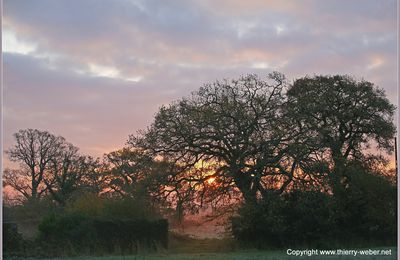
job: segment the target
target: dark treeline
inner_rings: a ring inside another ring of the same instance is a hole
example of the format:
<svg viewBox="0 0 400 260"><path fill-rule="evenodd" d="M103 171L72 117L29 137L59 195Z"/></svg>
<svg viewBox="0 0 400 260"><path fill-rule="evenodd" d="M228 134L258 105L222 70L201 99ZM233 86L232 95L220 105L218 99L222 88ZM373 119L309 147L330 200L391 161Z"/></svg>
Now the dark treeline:
<svg viewBox="0 0 400 260"><path fill-rule="evenodd" d="M160 108L151 126L145 130L129 137L126 147L97 159L81 154L78 149L63 138L44 131L29 129L14 133L15 144L6 152L10 160L20 164L19 169L5 169L3 185L12 187L19 195L6 200L4 221L9 223L7 229L12 235L6 235L5 242L10 243L19 236L12 223L27 221L39 224L33 248L39 243L42 247L53 248L52 254L138 252L139 248L166 247L167 224L160 231L141 236L140 226L158 226L165 219L181 222L185 214L198 212L201 208L211 207L215 215L229 214L232 234L242 245L261 247L313 246L324 247L340 246L391 245L395 243L396 231L396 174L383 154L392 152L395 130L393 119L395 108L386 97L384 91L367 81L358 81L348 76L317 76L300 78L289 84L281 73L273 72L265 81L252 74L232 81L225 80L205 85L190 96ZM105 245L103 241L90 238L112 227L124 229L124 224L130 232L120 232L125 238L116 238L112 241L129 241ZM86 243L76 243L73 237L83 232ZM57 237L58 228L61 234L55 245L49 245L49 236ZM28 245L15 242L18 250L27 252ZM12 249L5 245L5 252Z"/></svg>

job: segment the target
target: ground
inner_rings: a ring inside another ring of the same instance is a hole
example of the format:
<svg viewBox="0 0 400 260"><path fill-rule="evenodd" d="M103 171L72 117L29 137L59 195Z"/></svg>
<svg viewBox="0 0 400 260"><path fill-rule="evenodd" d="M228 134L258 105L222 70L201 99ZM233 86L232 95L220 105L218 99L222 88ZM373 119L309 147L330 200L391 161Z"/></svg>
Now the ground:
<svg viewBox="0 0 400 260"><path fill-rule="evenodd" d="M354 260L358 259L369 260L392 259L396 259L396 254L389 256L385 257L381 256L371 256L357 257L349 256L345 257L343 256L337 257L333 256L329 257L325 256L301 257L287 256L285 251L238 251L240 252L222 253L205 253L183 254L161 254L149 255L127 256L94 257L65 258L57 258L60 260L78 260L82 259L105 260L119 259L130 260L198 260L254 260L258 260L265 259L269 260L304 259L314 259L318 260L329 259L338 259L342 260L349 259Z"/></svg>

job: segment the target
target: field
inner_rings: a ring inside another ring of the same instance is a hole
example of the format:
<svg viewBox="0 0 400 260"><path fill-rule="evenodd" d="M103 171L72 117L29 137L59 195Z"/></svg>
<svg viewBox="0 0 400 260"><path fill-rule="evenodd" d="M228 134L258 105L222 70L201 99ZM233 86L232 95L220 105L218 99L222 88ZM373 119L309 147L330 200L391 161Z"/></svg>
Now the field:
<svg viewBox="0 0 400 260"><path fill-rule="evenodd" d="M105 260L119 259L134 260L156 260L160 259L167 260L195 260L199 259L204 260L249 260L256 259L254 260L263 259L279 260L282 259L304 259L304 257L287 256L284 251L238 251L240 252L222 253L198 253L188 254L190 253L182 254L160 254L148 255L126 256L93 257L62 258L57 258L65 260L69 259L74 260L82 259ZM308 259L362 259L368 260L389 259L396 259L396 254L389 256L362 256L358 257L348 256L321 256L305 257Z"/></svg>
<svg viewBox="0 0 400 260"><path fill-rule="evenodd" d="M308 256L299 257L287 255L286 250L244 250L239 248L233 240L225 239L196 239L176 234L171 234L169 250L165 252L161 252L152 254L145 254L122 256L84 257L56 258L59 260L81 260L85 259L102 260L122 259L127 260L199 260L256 260L267 259L271 260L304 259L304 258L321 260L326 259L353 259L351 260L360 259L370 260L389 259L396 259L397 253L397 248L393 247L389 248L372 248L375 250L384 250L391 249L391 256L344 256ZM361 251L366 249L357 249Z"/></svg>

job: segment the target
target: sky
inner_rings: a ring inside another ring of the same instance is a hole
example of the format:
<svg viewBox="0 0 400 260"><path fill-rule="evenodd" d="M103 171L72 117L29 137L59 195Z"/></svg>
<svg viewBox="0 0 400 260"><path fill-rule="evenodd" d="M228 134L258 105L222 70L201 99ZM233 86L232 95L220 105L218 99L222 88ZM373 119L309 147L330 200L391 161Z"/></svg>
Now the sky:
<svg viewBox="0 0 400 260"><path fill-rule="evenodd" d="M44 130L64 137L88 155L99 156L123 147L129 136L150 125L159 107L188 95L206 83L211 83L218 79L234 79L252 72L263 78L271 71L279 71L285 74L290 82L299 77L317 74L347 74L370 81L384 89L391 102L397 105L397 66L396 18L397 4L395 0L217 0L157 0L82 0L78 1L62 0L3 0L3 7L3 119L4 124L3 141L4 149L8 149L14 142L12 134L20 129L33 128Z"/></svg>

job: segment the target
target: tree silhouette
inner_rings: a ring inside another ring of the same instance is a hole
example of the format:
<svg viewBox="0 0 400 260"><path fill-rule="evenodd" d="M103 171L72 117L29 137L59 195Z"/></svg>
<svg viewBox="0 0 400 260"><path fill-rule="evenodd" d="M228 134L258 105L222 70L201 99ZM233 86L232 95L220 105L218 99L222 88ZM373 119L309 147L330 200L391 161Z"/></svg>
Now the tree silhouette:
<svg viewBox="0 0 400 260"><path fill-rule="evenodd" d="M197 183L199 187L204 186L206 181L212 177L224 188L220 190L225 193L232 189L239 189L247 202L255 202L259 195L263 196L272 190L276 190L283 181L289 180L296 166L294 162L287 158L288 151L288 145L298 133L289 131L289 127L282 113L282 107L285 102L284 90L286 82L283 74L275 73L270 74L267 81L263 81L255 75L251 75L229 82L225 80L206 85L192 95L159 110L151 127L139 136L131 136L129 143L134 147L139 147L183 167L182 172L213 166L213 171L203 171L201 176L186 175L185 181ZM284 190L287 182L281 187L280 192Z"/></svg>
<svg viewBox="0 0 400 260"><path fill-rule="evenodd" d="M348 76L335 75L337 76L324 76L306 77L297 79L287 92L289 102L287 107L288 113L305 132L310 137L308 146L318 150L322 153L328 154L327 159L332 162L334 168L331 172L330 177L332 188L339 188L343 175L343 170L348 160L363 160L366 150L373 142L377 143L377 148L391 152L393 148L393 139L395 132L395 127L393 123L393 115L395 108L386 97L383 90L375 87L373 83L364 80L358 81Z"/></svg>
<svg viewBox="0 0 400 260"><path fill-rule="evenodd" d="M86 177L95 174L96 170L98 167L98 162L89 156L85 156L78 153L78 148L70 144L65 144L64 148L60 151L60 155L57 156L50 161L48 169L47 169L43 180L47 188L48 193L52 196L52 198L62 206L65 206L68 199L70 199L73 194L80 189L85 189L88 185Z"/></svg>
<svg viewBox="0 0 400 260"><path fill-rule="evenodd" d="M81 187L93 186L93 180L96 175L97 161L90 157L84 156L78 153L78 148L67 142L63 137L54 135L46 131L42 131L35 129L25 129L13 134L17 143L6 152L12 161L21 163L19 169L6 169L4 174L5 184L10 186L23 195L24 198L30 201L36 201L45 195L50 194L53 200L63 206L73 193Z"/></svg>
<svg viewBox="0 0 400 260"><path fill-rule="evenodd" d="M50 162L60 155L62 150L65 145L65 139L59 136L55 136L46 131L42 131L34 129L24 129L14 134L16 144L6 152L8 155L11 161L20 163L20 169L16 170L7 170L5 176L5 182L14 188L23 195L26 199L35 201L41 197L47 189L43 182L44 176Z"/></svg>

